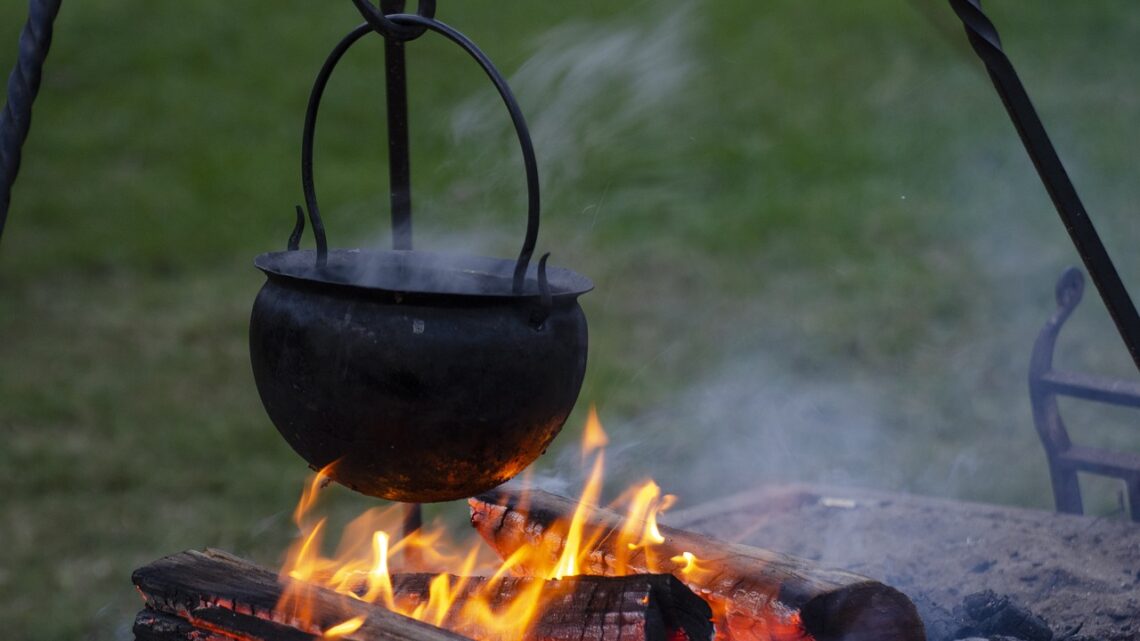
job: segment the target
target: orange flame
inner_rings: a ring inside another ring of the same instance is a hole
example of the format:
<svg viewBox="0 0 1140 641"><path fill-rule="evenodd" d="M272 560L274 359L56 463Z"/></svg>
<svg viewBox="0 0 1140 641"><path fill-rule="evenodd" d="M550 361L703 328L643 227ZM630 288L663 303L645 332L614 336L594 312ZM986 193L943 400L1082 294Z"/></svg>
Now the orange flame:
<svg viewBox="0 0 1140 641"><path fill-rule="evenodd" d="M329 484L329 467L317 473L305 488L293 516L301 535L287 553L281 576L288 579L277 609L303 628L314 632L311 586L321 586L356 599L376 603L398 613L478 639L521 639L540 615L545 598L551 597L544 581L525 582L507 599L499 592L505 577L533 574L541 579L552 580L585 573L598 565L589 558L604 531L593 531L585 524L591 507L597 505L601 495L607 438L595 408L591 407L583 432L581 447L583 466L589 462L590 473L582 489L577 509L570 521L558 527L565 545L556 559L548 549L525 546L501 562L477 535L466 547L448 542L444 528L438 524L401 537L402 505L370 509L348 524L333 557L325 557L322 551L326 520L313 515L321 489ZM627 490L614 504L625 507L626 518L616 541L617 558L614 567L618 575L632 572L631 560L653 572L673 572L682 578L702 572L700 561L689 552L670 558L655 558L654 548L665 541L657 525L657 516L676 501L651 480ZM398 594L392 578L393 566L410 556L437 574L429 582L426 595ZM329 640L351 634L364 623L353 618L322 633ZM474 575L483 575L487 579L470 579Z"/></svg>
<svg viewBox="0 0 1140 641"><path fill-rule="evenodd" d="M596 406L591 405L586 423L584 429L582 447L581 445L583 459L595 451L602 450L608 443L608 437L603 428L597 413Z"/></svg>
<svg viewBox="0 0 1140 641"><path fill-rule="evenodd" d="M336 639L353 633L360 629L366 620L364 616L358 616L331 627L326 630L322 638L329 640Z"/></svg>
<svg viewBox="0 0 1140 641"><path fill-rule="evenodd" d="M547 578L556 579L579 574L583 552L591 548L593 541L583 544L586 519L592 506L597 504L601 489L604 466L604 445L609 441L599 421L595 408L591 408L585 429L582 448L584 457L596 451L591 473L582 492L577 508L572 518L563 551L554 569Z"/></svg>

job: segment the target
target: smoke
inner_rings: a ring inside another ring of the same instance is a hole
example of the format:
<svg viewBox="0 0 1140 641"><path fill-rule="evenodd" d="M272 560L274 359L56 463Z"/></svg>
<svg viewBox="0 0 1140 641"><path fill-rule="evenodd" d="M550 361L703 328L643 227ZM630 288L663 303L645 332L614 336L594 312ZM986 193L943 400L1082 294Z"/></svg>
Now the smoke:
<svg viewBox="0 0 1140 641"><path fill-rule="evenodd" d="M645 9L637 23L622 24L574 22L556 27L538 36L536 52L508 79L524 110L539 161L544 190L556 185L560 189L574 186L592 153L603 149L607 153L637 140L640 132L651 131L670 122L670 108L684 96L684 88L695 68L689 52L692 5L669 3L658 11ZM501 141L511 141L498 96L485 91L460 104L454 111L451 124L454 139L460 143L476 142L500 156Z"/></svg>
<svg viewBox="0 0 1140 641"><path fill-rule="evenodd" d="M752 354L721 368L660 408L627 421L610 421L610 429L621 436L622 447L608 452L613 484L619 487L641 476L653 476L666 491L679 495L684 507L769 483L808 481L832 484L873 484L899 475L890 468L898 458L897 448L883 428L879 406L884 400L883 386L874 380L806 379L792 373L791 367L763 354Z"/></svg>
<svg viewBox="0 0 1140 641"><path fill-rule="evenodd" d="M755 241L757 255L779 244L812 245L794 234L827 234L829 224L861 234L879 224L905 230L880 240L809 266L738 265L741 271L756 269L754 289L732 295L746 301L737 308L717 307L712 329L665 318L673 309L692 310L717 299L691 283L713 282L721 271L703 248L683 256L656 253L691 245L684 224L670 229L658 213L626 263L639 266L637 273L608 264L583 270L599 282L592 333L613 333L618 322L665 326L660 345L628 352L643 359L630 367L638 378L659 378L670 368L691 367L685 387L652 406L631 402L618 410L593 397L613 438L608 452L611 488L650 475L688 504L766 483L798 481L867 486L964 498L1049 505L1045 460L1033 428L1023 377L1034 337L1053 308L1053 281L1077 257L1007 122L976 70L942 61L954 54L940 50L936 62L887 50L863 52L872 75L825 91L813 85L805 95L785 97L772 118L755 120L766 141L738 161L752 163L767 192L749 216L774 219L794 198L855 210L856 224L815 214L821 228L791 227L782 238L760 225L738 227L773 234ZM536 37L533 55L508 78L528 118L539 159L547 211L587 209L568 225L562 213L543 220L573 241L591 245L599 211L609 219L653 206L627 207L635 198L709 206L703 193L653 174L643 186L599 181L599 169L659 156L683 164L695 157L677 123L707 132L718 118L693 119L694 88L714 73L695 38L710 26L691 3L667 3L604 22L577 22L556 27ZM452 111L451 128L455 143L476 151L480 174L492 178L464 189L485 192L521 184L515 141L497 95L483 89ZM779 166L809 164L785 152L804 141L781 134L804 119L849 118L868 104L875 110L863 128L855 127L815 164L837 174L843 148L853 147L875 158L861 175L835 184ZM1092 372L1121 375L1129 369L1092 287L1062 339L1060 359ZM513 217L504 225L463 229L451 237L417 242L417 247L472 253L511 256L521 229ZM533 479L549 490L573 495L582 472L571 424ZM1108 206L1126 203L1121 190L1074 154L1065 158L1083 193L1108 192ZM702 349L685 345L687 332L740 331L718 354L696 365L685 362ZM752 46L776 73L781 69L779 41L772 35ZM814 78L829 71L803 51L803 62L782 73ZM1126 282L1136 271L1135 253L1117 251ZM693 209L684 216L724 219L726 212ZM747 82L771 83L766 67L757 67ZM1052 128L1059 142L1072 137L1059 118ZM1127 236L1127 225L1111 218L1103 228ZM745 193L749 185L725 183L728 190ZM608 387L641 388L619 378ZM961 108L976 99L983 115ZM694 180L720 187L721 176ZM867 70L852 61L847 76ZM876 55L897 64L875 65Z"/></svg>
<svg viewBox="0 0 1140 641"><path fill-rule="evenodd" d="M639 13L637 21L627 24L576 22L559 25L537 36L535 52L507 80L523 108L539 162L542 196L548 211L561 208L558 203L569 193L582 193L580 182L585 170L597 154L612 157L614 149L635 149L653 138L653 148L660 151L659 131L675 122L674 110L687 99L684 89L695 69L689 49L692 8L687 4L673 4ZM504 185L518 190L522 184L516 139L498 94L485 88L457 105L451 115L451 129L454 145L465 150L460 156L474 154L482 182L457 181L438 198L426 198L417 204L417 218L445 219L451 210L464 210L464 219L484 221L477 226L464 224L460 230L440 231L431 223L415 230L415 247L442 254L517 257L523 226L521 218L503 218L486 225L486 211L478 211L481 198ZM349 278L354 281L378 284L385 279L385 266L372 259L359 261ZM388 243L386 232L364 240L362 247L382 247ZM429 286L445 290L456 283L434 281ZM545 229L566 220L543 219ZM596 218L602 202L594 202L591 215ZM455 272L442 263L439 276Z"/></svg>
<svg viewBox="0 0 1140 641"><path fill-rule="evenodd" d="M897 245L879 241L870 256L841 256L815 274L794 266L761 275L769 281L739 297L756 301L709 314L726 317L709 330L692 323L665 338L681 342L699 340L697 332L727 331L718 364L693 363L690 382L655 406L630 412L599 407L611 439L607 488L618 488L651 476L686 506L769 483L805 482L866 487L1048 508L1052 504L1045 457L1035 432L1024 378L1035 336L1054 309L1053 285L1064 268L1080 261L1007 121L997 120L973 132L955 128L953 138L898 142L897 129L925 128L945 97L930 91L896 94L875 107L891 115L859 135L897 145L926 145L927 169L912 162L919 153L906 147L898 157L911 165L892 167L894 147L881 146L886 168L867 175L867 187L852 187L850 206L866 211L888 211L914 227ZM1058 347L1058 366L1124 378L1135 375L1091 283L1084 301L1065 329ZM1120 210L1128 192L1097 167L1084 165L1080 147L1065 159L1100 226L1126 282L1137 283L1137 252L1123 251L1129 223ZM1130 429L1118 416L1107 429L1105 415L1083 407L1062 407L1084 443L1098 439L1126 450L1126 438L1095 432ZM537 479L547 489L572 494L580 482L576 452L564 451L542 465L549 471ZM642 376L658 377L677 364L644 363ZM646 303L635 323L667 323ZM665 342L654 348L692 356L695 351ZM679 313L700 314L703 301L699 294ZM1089 498L1090 512L1116 508ZM572 152L563 173L581 168ZM1053 127L1058 141L1071 137L1062 125ZM591 317L592 331L612 331Z"/></svg>

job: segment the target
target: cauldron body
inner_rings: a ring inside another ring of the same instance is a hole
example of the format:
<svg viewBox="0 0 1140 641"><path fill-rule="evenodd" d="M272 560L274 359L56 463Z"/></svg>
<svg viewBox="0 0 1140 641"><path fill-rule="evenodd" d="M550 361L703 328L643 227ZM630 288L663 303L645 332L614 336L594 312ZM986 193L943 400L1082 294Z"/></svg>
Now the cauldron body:
<svg viewBox="0 0 1140 641"><path fill-rule="evenodd" d="M312 251L289 251L260 255L255 264L269 276L255 302L250 325L251 362L259 393L271 420L288 443L315 469L328 467L334 480L363 493L393 500L423 502L451 500L472 496L511 479L540 455L559 432L576 401L586 367L587 324L576 297L593 287L589 280L568 270L550 269L549 296L544 302L535 279L529 278L521 294L510 293L512 261L413 252L337 250L329 253L327 266L314 267Z"/></svg>

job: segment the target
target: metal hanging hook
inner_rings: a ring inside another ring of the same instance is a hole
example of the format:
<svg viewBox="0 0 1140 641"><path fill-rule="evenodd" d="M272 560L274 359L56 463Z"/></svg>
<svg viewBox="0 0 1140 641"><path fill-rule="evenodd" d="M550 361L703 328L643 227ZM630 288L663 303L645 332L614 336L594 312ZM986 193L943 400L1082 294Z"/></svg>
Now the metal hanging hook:
<svg viewBox="0 0 1140 641"><path fill-rule="evenodd" d="M371 28L389 40L405 42L419 37L427 31L428 27L402 24L390 18L391 14L404 14L404 0L381 0L380 10L368 0L351 0ZM416 15L429 20L434 18L436 9L436 0L419 0Z"/></svg>
<svg viewBox="0 0 1140 641"><path fill-rule="evenodd" d="M531 318L532 326L536 329L541 330L553 311L553 299L551 289L549 283L547 269L547 262L550 256L549 251L540 258L537 270L537 277L539 292L539 307L532 313Z"/></svg>

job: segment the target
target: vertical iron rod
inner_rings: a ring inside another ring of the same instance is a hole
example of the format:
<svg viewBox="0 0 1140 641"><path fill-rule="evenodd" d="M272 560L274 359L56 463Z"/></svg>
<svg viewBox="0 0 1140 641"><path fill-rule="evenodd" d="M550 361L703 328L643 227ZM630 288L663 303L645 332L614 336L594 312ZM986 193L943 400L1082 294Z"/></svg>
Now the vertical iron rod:
<svg viewBox="0 0 1140 641"><path fill-rule="evenodd" d="M1010 61L1003 51L996 28L982 12L979 0L950 0L950 4L964 24L969 41L977 55L984 63L995 87L1045 187L1136 365L1140 369L1140 316L1080 199L1027 93Z"/></svg>
<svg viewBox="0 0 1140 641"><path fill-rule="evenodd" d="M423 522L422 505L418 503L409 503L404 505L404 517L402 526L403 532L403 537L406 538L417 532L422 528ZM413 545L409 545L404 548L403 554L404 556L404 561L408 568L412 570L422 568L423 562L421 551Z"/></svg>
<svg viewBox="0 0 1140 641"><path fill-rule="evenodd" d="M406 61L405 43L392 37L385 37L385 60L389 161L390 200L393 250L412 250L410 164L408 120ZM408 537L423 527L422 506L416 502L404 505L403 536ZM389 14L404 12L405 0L381 0L382 13ZM409 566L417 566L421 560L417 550L411 545L404 552L405 560Z"/></svg>
<svg viewBox="0 0 1140 641"><path fill-rule="evenodd" d="M387 106L390 199L393 250L412 250L411 194L406 66L405 44L395 38L385 37L386 98ZM403 12L404 0L383 0L382 9L385 14Z"/></svg>
<svg viewBox="0 0 1140 641"><path fill-rule="evenodd" d="M420 503L409 503L404 505L405 509L403 524L403 534L407 536L417 531L423 526L422 507Z"/></svg>
<svg viewBox="0 0 1140 641"><path fill-rule="evenodd" d="M30 0L28 19L20 35L17 63L9 78L7 88L7 100L0 117L0 237L2 237L10 205L12 189L20 167L22 147L30 129L33 102L38 94L42 75L42 69L50 48L54 21L60 8L61 0Z"/></svg>

